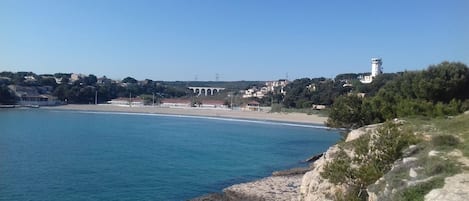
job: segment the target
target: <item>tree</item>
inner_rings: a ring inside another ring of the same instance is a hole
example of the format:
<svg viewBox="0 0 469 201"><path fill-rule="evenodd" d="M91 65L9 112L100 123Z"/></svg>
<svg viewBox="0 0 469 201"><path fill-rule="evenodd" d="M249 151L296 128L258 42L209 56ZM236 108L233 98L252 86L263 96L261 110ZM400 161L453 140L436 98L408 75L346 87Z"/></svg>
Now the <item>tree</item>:
<svg viewBox="0 0 469 201"><path fill-rule="evenodd" d="M84 84L87 85L95 85L97 82L97 77L95 75L91 74L89 75L83 79Z"/></svg>
<svg viewBox="0 0 469 201"><path fill-rule="evenodd" d="M135 79L131 77L127 77L123 79L122 82L125 83L130 83L135 84L139 82Z"/></svg>
<svg viewBox="0 0 469 201"><path fill-rule="evenodd" d="M353 128L357 128L370 123L369 119L364 119L364 113L362 105L363 105L363 99L355 95L351 95L347 96L342 96L337 98L332 106L331 111L330 109L329 117L326 123L328 126L332 127Z"/></svg>
<svg viewBox="0 0 469 201"><path fill-rule="evenodd" d="M0 104L15 104L16 102L16 98L15 96L9 89L6 85L1 85L0 88Z"/></svg>

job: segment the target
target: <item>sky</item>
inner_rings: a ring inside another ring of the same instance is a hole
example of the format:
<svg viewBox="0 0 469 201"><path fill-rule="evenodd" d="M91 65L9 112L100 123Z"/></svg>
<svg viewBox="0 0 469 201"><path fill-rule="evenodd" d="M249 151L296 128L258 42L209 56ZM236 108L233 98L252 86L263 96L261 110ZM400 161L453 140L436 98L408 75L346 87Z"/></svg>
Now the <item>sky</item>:
<svg viewBox="0 0 469 201"><path fill-rule="evenodd" d="M30 71L40 74L61 72L91 74L117 79L121 79L130 76L137 79L197 81L219 81L295 79L306 77L321 77L332 78L341 73L370 72L372 56L382 58L384 72L394 72L425 69L430 65L446 61L457 61L469 64L469 0L434 0L344 1L332 0L328 1L270 0L107 0L57 0L53 1L37 0L0 0L0 71Z"/></svg>

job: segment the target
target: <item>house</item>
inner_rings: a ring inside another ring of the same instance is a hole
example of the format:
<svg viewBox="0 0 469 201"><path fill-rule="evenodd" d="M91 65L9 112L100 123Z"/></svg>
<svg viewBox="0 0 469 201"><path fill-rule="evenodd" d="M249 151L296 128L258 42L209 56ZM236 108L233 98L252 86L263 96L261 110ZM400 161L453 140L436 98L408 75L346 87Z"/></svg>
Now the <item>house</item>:
<svg viewBox="0 0 469 201"><path fill-rule="evenodd" d="M30 106L49 106L58 105L59 103L59 101L54 97L50 95L34 95L32 96L28 95L24 95L20 97L19 105Z"/></svg>
<svg viewBox="0 0 469 201"><path fill-rule="evenodd" d="M60 104L60 101L57 100L57 98L51 95L53 87L49 86L42 86L38 87L38 86L34 87L13 85L9 85L8 88L15 93L15 96L19 98L19 100L18 104L21 105L27 105L32 106L30 105L39 106L50 106Z"/></svg>
<svg viewBox="0 0 469 201"><path fill-rule="evenodd" d="M72 75L71 73L70 81L73 82L77 81L86 77L87 76L83 74L79 74L73 73Z"/></svg>
<svg viewBox="0 0 469 201"><path fill-rule="evenodd" d="M242 110L251 111L260 111L260 103L256 101L251 101L246 104L244 106L242 109Z"/></svg>
<svg viewBox="0 0 469 201"><path fill-rule="evenodd" d="M256 87L254 87L249 89L248 89L244 91L244 93L242 97L245 98L253 98L251 97L259 98L263 98L267 92L264 92L266 91L261 89L266 89L266 87L261 88L260 92Z"/></svg>
<svg viewBox="0 0 469 201"><path fill-rule="evenodd" d="M117 106L123 106L136 107L140 107L144 106L144 100L138 97L134 98L127 98L119 97L121 98L111 99L113 100L106 102L109 104Z"/></svg>
<svg viewBox="0 0 469 201"><path fill-rule="evenodd" d="M265 83L266 87L267 87L269 92L271 91L275 91L275 88L280 87L280 94L281 92L284 96L286 93L286 91L284 91L284 87L289 84L289 81L285 79L279 79L281 80L274 81L270 81Z"/></svg>
<svg viewBox="0 0 469 201"><path fill-rule="evenodd" d="M255 86L251 88L244 91L243 98L262 98L267 94L270 92L274 92L275 94L275 90L278 88L280 88L280 93L284 95L286 94L286 90L285 92L284 88L289 82L289 81L285 79L281 79L277 81L271 81L265 82L265 86L259 89L256 87Z"/></svg>

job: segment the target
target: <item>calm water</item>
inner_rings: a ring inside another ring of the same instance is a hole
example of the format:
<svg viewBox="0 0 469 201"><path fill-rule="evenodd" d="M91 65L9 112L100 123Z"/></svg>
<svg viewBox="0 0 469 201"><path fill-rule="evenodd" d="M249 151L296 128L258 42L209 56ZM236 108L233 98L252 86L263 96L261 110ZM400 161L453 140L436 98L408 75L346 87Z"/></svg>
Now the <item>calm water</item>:
<svg viewBox="0 0 469 201"><path fill-rule="evenodd" d="M99 113L87 113L67 111L29 110L14 110L2 109L0 113L0 200L82 201L101 200L183 200L211 192L216 192L232 184L247 181L270 175L271 171L301 165L300 161L314 154L325 150L339 139L339 135L335 132L320 129L260 123L179 117Z"/></svg>

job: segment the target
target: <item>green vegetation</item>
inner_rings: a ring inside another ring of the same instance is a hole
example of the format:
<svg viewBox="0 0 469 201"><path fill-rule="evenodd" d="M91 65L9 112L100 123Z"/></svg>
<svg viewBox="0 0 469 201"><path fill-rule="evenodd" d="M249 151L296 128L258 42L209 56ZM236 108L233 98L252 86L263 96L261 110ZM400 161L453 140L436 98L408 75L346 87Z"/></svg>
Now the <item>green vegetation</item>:
<svg viewBox="0 0 469 201"><path fill-rule="evenodd" d="M418 116L438 117L439 116L456 115L469 109L469 94L466 89L469 88L469 69L465 64L457 63L444 62L434 66L430 66L427 70L401 73L395 76L388 76L391 78L375 95L362 98L355 95L348 95L337 98L332 106L327 126L336 127L355 128L370 124L384 121L399 117Z"/></svg>
<svg viewBox="0 0 469 201"><path fill-rule="evenodd" d="M327 117L328 115L329 110L327 109L319 110L311 108L288 108L284 107L280 104L273 104L270 112L285 113L305 113L309 115L315 114L321 116Z"/></svg>
<svg viewBox="0 0 469 201"><path fill-rule="evenodd" d="M16 102L16 98L10 89L5 85L0 85L0 104L14 104Z"/></svg>
<svg viewBox="0 0 469 201"><path fill-rule="evenodd" d="M301 78L303 79L298 79L287 85L285 89L287 93L283 99L283 105L288 108L311 108L313 104L322 105L331 105L336 97L345 94L350 91L351 87L344 87L345 82L339 81L335 81L330 79L322 78L315 78L311 79L307 78Z"/></svg>
<svg viewBox="0 0 469 201"><path fill-rule="evenodd" d="M393 199L395 200L406 201L423 201L424 199L424 195L425 195L433 189L442 187L444 184L444 182L442 178L437 178L431 180L427 182L420 183L414 186L410 187L406 189Z"/></svg>
<svg viewBox="0 0 469 201"><path fill-rule="evenodd" d="M365 200L367 196L365 191L366 187L372 184L390 170L393 162L402 156L402 151L410 145L419 142L418 138L408 130L399 129L399 124L388 122L378 128L376 133L369 133L347 144L346 143L340 144L340 150L335 159L331 162L326 164L321 176L327 179L334 184L344 184L348 186L349 191L341 194L346 197L356 197ZM344 149L350 150L351 147L354 153L351 158Z"/></svg>
<svg viewBox="0 0 469 201"><path fill-rule="evenodd" d="M188 98L194 95L187 87L192 86L214 86L228 89L222 92L234 91L236 92L249 86L261 84L263 82L255 81L221 82L207 82L203 81L193 82L175 82L155 81L147 79L142 81L139 81L131 77L126 77L120 82L109 79L104 76L98 79L95 75L80 75L77 80L71 81L72 74L66 73L57 73L53 75L44 74L38 75L31 72L0 72L0 104L14 104L18 99L11 90L8 89L8 85L13 85L32 88L47 87L48 91L43 93L46 94L56 96L58 100L69 103L76 103L83 104L94 103L95 94L98 93L98 103L102 103L118 97L140 96L144 98L145 102L151 104L153 101L153 94L155 94L155 102L159 102L160 98L178 98L183 97ZM225 100L227 94L223 94L223 97L213 97L211 98ZM32 79L28 80L24 77L29 75ZM55 80L61 80L59 85ZM238 103L237 99L233 100Z"/></svg>
<svg viewBox="0 0 469 201"><path fill-rule="evenodd" d="M448 153L460 148L464 152L469 143L466 139L469 135L469 114L446 118L413 117L406 119L406 123L400 124L387 122L377 128L375 132L368 133L353 141L339 143L340 150L332 161L326 164L321 176L328 179L331 183L347 186L347 192L336 192L335 200L367 200L366 189L377 194L379 200L422 200L429 191L443 186L445 178L463 171L464 167L454 157L450 157ZM405 163L398 160L406 157L416 158ZM417 177L410 177L409 172L411 168L417 173ZM429 155L429 151L437 151L435 155ZM411 149L408 145L414 145Z"/></svg>

